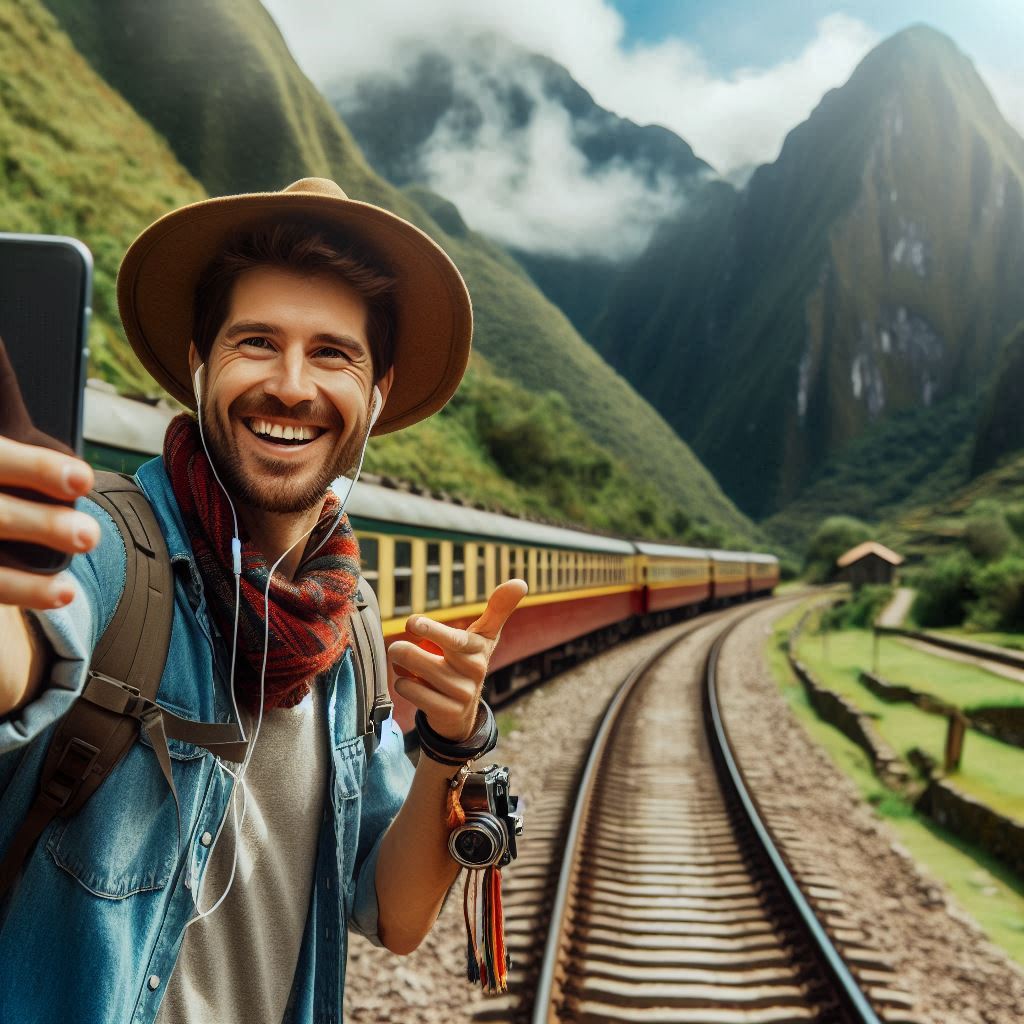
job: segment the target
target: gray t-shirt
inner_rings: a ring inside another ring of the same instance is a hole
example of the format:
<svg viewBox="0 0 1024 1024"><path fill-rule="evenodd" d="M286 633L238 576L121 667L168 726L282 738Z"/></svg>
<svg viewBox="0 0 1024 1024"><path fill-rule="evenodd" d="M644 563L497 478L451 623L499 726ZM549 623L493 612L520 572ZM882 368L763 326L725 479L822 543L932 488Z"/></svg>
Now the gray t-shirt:
<svg viewBox="0 0 1024 1024"><path fill-rule="evenodd" d="M247 797L234 880L227 898L211 916L189 926L157 1018L157 1024L241 1024L281 1022L286 1007L299 955L313 885L318 836L323 814L329 768L325 702L321 687L316 687L299 706L265 712L246 777ZM196 897L202 911L208 910L224 893L230 877L236 838L230 809Z"/></svg>

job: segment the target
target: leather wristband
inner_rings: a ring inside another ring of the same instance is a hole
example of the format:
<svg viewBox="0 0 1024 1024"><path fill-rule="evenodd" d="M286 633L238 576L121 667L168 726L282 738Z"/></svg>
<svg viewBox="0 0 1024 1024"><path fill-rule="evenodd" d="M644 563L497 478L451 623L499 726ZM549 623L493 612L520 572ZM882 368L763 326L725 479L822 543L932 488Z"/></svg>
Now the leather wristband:
<svg viewBox="0 0 1024 1024"><path fill-rule="evenodd" d="M430 727L422 710L417 710L415 717L415 724L422 753L432 760L448 766L462 766L486 754L495 747L498 737L498 731L493 713L487 703L480 700L474 730L468 738L460 743L456 743L440 735Z"/></svg>

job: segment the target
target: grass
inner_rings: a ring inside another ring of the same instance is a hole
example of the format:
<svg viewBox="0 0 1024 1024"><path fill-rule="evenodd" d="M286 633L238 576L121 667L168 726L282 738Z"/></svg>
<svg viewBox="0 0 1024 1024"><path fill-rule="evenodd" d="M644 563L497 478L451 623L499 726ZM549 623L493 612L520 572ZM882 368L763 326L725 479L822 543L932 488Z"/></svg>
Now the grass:
<svg viewBox="0 0 1024 1024"><path fill-rule="evenodd" d="M515 710L506 710L498 712L495 716L499 734L500 737L507 737L513 732L522 731L522 722Z"/></svg>
<svg viewBox="0 0 1024 1024"><path fill-rule="evenodd" d="M865 800L870 803L921 868L946 887L994 943L1020 964L1024 964L1024 884L1007 869L982 851L946 832L916 812L906 799L884 787L873 773L866 754L837 730L820 720L807 701L803 688L789 667L782 643L804 609L798 609L779 621L769 647L768 658L772 672L796 718L814 743L825 751L837 768L855 783Z"/></svg>
<svg viewBox="0 0 1024 1024"><path fill-rule="evenodd" d="M943 634L947 634L956 638L972 641L1015 650L1024 650L1024 634L1001 631L975 631L960 627L944 627L934 631ZM1022 689L1020 700L1024 700L1024 689Z"/></svg>
<svg viewBox="0 0 1024 1024"><path fill-rule="evenodd" d="M850 699L859 709L872 717L879 735L904 759L913 747L921 748L941 764L947 728L945 718L927 713L908 703L890 704L879 699L858 681L859 670L871 664L871 634L867 631L850 630L829 634L827 639L805 634L799 647L800 655L825 686ZM947 661L898 645L886 646L883 639L881 666L883 675L963 706L990 699L992 703L1002 703L1005 691L1020 696L1020 686L971 667ZM1024 822L1024 750L1010 746L970 730L965 739L960 770L949 778L960 789L1004 813ZM967 684L956 680L959 669L971 669L981 675ZM897 675L889 670L897 658L905 658L904 665L917 666L917 671L905 668Z"/></svg>

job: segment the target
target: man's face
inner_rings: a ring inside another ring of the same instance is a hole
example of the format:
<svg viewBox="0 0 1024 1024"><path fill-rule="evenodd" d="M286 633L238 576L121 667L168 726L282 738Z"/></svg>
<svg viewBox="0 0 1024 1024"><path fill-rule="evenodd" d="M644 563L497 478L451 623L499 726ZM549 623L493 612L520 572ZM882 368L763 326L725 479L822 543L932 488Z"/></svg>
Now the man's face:
<svg viewBox="0 0 1024 1024"><path fill-rule="evenodd" d="M367 431L369 398L373 384L373 366L366 334L366 304L356 292L336 277L321 275L308 277L266 266L246 272L235 282L227 316L214 342L204 374L202 421L206 441L216 468L229 492L249 507L275 513L302 513L321 504L330 482L355 466Z"/></svg>

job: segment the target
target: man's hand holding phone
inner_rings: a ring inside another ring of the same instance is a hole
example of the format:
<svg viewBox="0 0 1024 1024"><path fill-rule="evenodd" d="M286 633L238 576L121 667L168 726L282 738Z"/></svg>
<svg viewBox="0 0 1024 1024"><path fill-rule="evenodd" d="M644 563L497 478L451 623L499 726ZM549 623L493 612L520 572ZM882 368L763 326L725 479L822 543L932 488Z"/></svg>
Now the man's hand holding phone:
<svg viewBox="0 0 1024 1024"><path fill-rule="evenodd" d="M0 435L0 544L7 541L35 544L67 554L81 553L92 549L99 542L99 526L92 517L67 506L13 495L11 491L40 493L60 502L69 502L88 493L93 485L93 470L85 461L39 445L22 443ZM72 584L67 577L0 566L0 604L42 610L60 607L70 602L73 596Z"/></svg>

